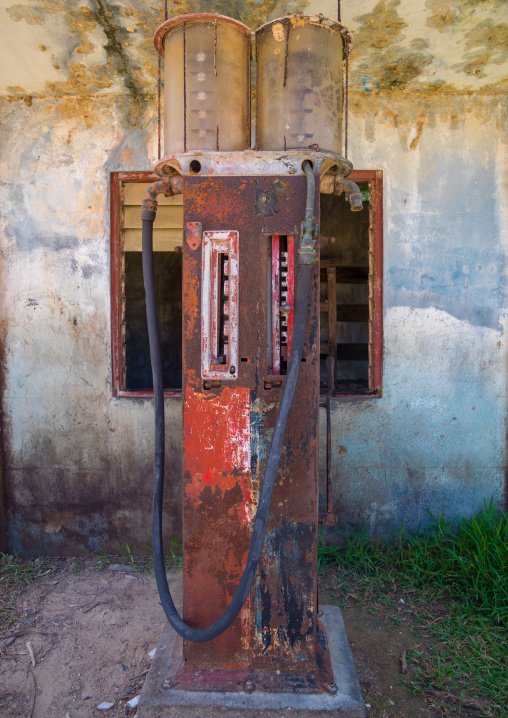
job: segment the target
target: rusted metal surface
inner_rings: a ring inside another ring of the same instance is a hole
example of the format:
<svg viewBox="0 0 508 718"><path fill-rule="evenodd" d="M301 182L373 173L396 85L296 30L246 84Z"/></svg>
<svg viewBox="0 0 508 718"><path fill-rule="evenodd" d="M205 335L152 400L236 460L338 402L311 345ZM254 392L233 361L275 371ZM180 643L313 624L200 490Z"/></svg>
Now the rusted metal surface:
<svg viewBox="0 0 508 718"><path fill-rule="evenodd" d="M326 511L319 514L319 526L334 526L337 522L337 517L334 509L333 490L333 477L332 460L331 415L330 396L328 396L324 405L320 403L320 407L325 406L326 410L326 427L327 427L326 442Z"/></svg>
<svg viewBox="0 0 508 718"><path fill-rule="evenodd" d="M320 621L317 621L316 642L316 662L314 666L306 666L300 671L284 670L284 666L275 670L265 670L247 667L206 669L188 667L185 662L182 638L177 637L173 648L169 670L165 679L165 688L184 691L229 692L271 692L304 694L337 693L335 684L326 634Z"/></svg>
<svg viewBox="0 0 508 718"><path fill-rule="evenodd" d="M290 175L303 175L302 164L306 159L312 162L315 173L321 176L325 173L338 174L344 177L349 176L353 169L352 163L341 156L331 152L321 152L315 148L281 151L267 151L247 150L239 152L190 151L165 156L155 164L154 171L161 176L178 174L189 175L196 175L192 163L199 162L200 168L199 175L243 176Z"/></svg>
<svg viewBox="0 0 508 718"><path fill-rule="evenodd" d="M239 232L238 277L238 379L233 381L202 379L201 362L202 253L184 246L183 283L184 309L184 619L195 627L205 627L218 617L226 607L240 578L250 541L250 526L257 508L257 500L285 375L273 376L268 365L267 289L271 279L269 256L269 238L294 235L304 217L306 184L303 176L253 177L184 177L184 221L201 221L204 232ZM316 263L311 284L311 304L301 371L275 490L264 549L253 588L238 620L221 636L207 644L185 644L184 651L185 666L188 671L248 671L243 680L255 670L279 669L283 672L303 674L317 670L316 609L317 513L318 309L318 268ZM319 215L319 193L317 189L315 213Z"/></svg>
<svg viewBox="0 0 508 718"><path fill-rule="evenodd" d="M187 243L192 250L196 250L201 246L202 242L202 226L200 222L186 222L184 227L185 237Z"/></svg>
<svg viewBox="0 0 508 718"><path fill-rule="evenodd" d="M182 193L182 189L183 185L181 177L172 177L165 177L161 180L158 180L154 182L147 188L144 201L154 202L159 194L163 194L168 197Z"/></svg>
<svg viewBox="0 0 508 718"><path fill-rule="evenodd" d="M352 211L362 211L362 195L357 185L350 179L346 179L340 175L331 175L331 174L322 178L321 188L321 192L329 194L335 194L339 196L344 192L347 192Z"/></svg>

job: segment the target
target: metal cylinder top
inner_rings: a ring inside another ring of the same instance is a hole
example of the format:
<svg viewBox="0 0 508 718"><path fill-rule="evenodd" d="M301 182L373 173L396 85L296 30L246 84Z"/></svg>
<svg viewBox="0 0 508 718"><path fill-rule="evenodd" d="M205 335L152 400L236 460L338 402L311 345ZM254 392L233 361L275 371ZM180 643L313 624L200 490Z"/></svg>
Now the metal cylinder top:
<svg viewBox="0 0 508 718"><path fill-rule="evenodd" d="M325 27L341 35L344 43L343 58L349 55L353 46L353 36L347 27L340 22L322 15L318 14L316 15L287 15L270 21L257 28L254 32L257 39L278 24L290 24L294 28L300 27L310 24Z"/></svg>
<svg viewBox="0 0 508 718"><path fill-rule="evenodd" d="M246 36L252 36L252 30L244 24L232 18L215 13L189 13L172 17L167 20L158 27L154 36L154 45L158 53L163 57L165 53L164 48L164 40L169 32L185 23L212 23L230 25L236 28Z"/></svg>

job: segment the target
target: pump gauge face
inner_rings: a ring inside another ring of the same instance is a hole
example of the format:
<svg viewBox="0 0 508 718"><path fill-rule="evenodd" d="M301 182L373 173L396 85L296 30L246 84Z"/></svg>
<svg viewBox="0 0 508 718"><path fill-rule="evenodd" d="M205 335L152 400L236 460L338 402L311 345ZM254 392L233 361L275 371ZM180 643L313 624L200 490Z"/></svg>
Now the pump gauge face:
<svg viewBox="0 0 508 718"><path fill-rule="evenodd" d="M238 375L238 307L239 303L238 286L238 265L239 259L237 231L204 231L203 236L202 252L201 343L201 368L202 378L221 379L236 379Z"/></svg>

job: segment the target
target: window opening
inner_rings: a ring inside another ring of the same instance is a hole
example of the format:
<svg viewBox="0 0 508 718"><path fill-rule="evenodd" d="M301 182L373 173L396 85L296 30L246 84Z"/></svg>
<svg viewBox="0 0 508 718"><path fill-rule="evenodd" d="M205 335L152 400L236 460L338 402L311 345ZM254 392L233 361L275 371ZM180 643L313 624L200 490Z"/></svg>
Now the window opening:
<svg viewBox="0 0 508 718"><path fill-rule="evenodd" d="M356 171L350 176L362 190L364 208L362 212L351 212L346 196L321 194L320 295L320 383L322 392L334 395L381 395L382 327L382 173L378 171Z"/></svg>
<svg viewBox="0 0 508 718"><path fill-rule="evenodd" d="M150 172L137 173L112 173L111 181L112 221L112 271L114 374L115 393L119 395L149 395L153 388L148 342L142 266L141 237L141 203L147 187L158 178ZM181 390L182 358L182 253L183 209L181 195L167 198L160 194L154 229L154 274L159 324L165 393L177 393Z"/></svg>

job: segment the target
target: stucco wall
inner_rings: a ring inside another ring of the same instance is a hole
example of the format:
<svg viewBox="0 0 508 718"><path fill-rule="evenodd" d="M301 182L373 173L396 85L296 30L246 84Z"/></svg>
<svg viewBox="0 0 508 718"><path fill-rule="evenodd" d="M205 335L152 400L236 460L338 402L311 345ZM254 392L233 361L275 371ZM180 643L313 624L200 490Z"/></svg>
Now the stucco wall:
<svg viewBox="0 0 508 718"><path fill-rule="evenodd" d="M375 104L359 100L353 103L351 155L358 167L373 167L384 170L385 189L384 278L384 350L383 399L349 403L335 402L332 416L334 442L346 449L334 453L334 471L342 526L364 524L374 533L387 533L401 524L413 528L429 519L426 511L468 515L482 507L484 498L492 496L501 505L505 488L506 454L506 354L507 148L505 99L441 97L377 98Z"/></svg>
<svg viewBox="0 0 508 718"><path fill-rule="evenodd" d="M502 505L506 463L506 337L507 149L506 50L496 39L505 20L501 2L482 3L481 14L474 16L466 0L438 11L432 2L342 2L344 19L357 33L357 55L352 57L349 154L358 169L383 169L385 182L383 398L333 402L333 464L340 531L364 523L376 535L426 520L426 511L471 514L491 495ZM154 86L157 59L148 39L164 11L137 0L133 4L84 2L80 8L63 1L6 5L12 50L23 49L20 62L3 66L1 160L2 198L0 364L2 462L9 548L24 551L74 552L149 541L153 434L152 406L148 400L112 397L109 271L109 171L151 169L156 153ZM168 535L179 536L181 401L167 399L167 487ZM277 6L241 5L250 24L279 14ZM309 8L333 15L336 4L312 3ZM191 8L183 4L170 6L170 14ZM478 26L490 28L490 46Z"/></svg>

